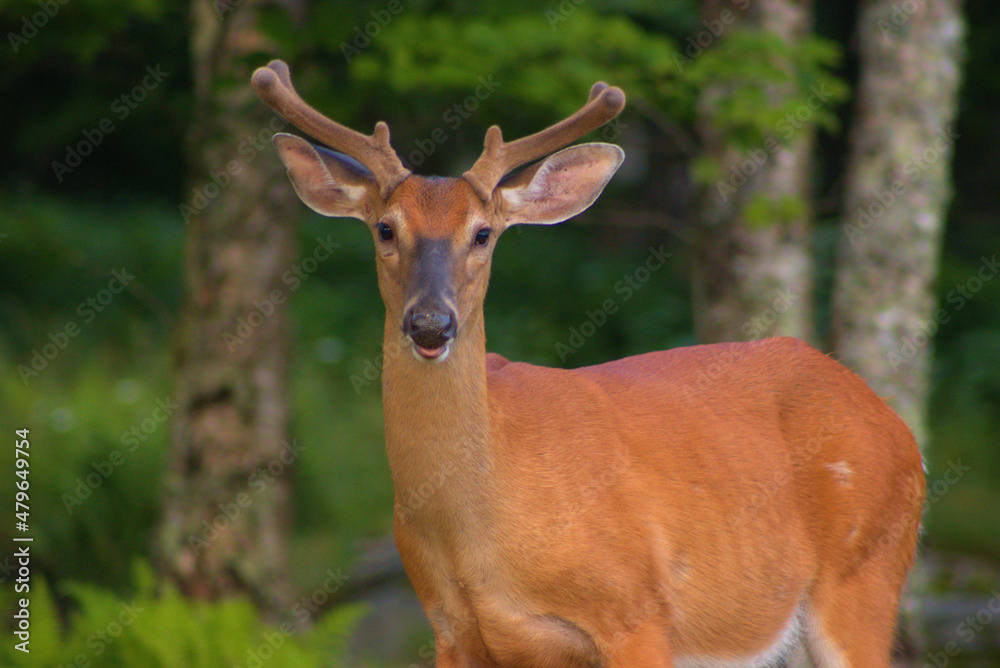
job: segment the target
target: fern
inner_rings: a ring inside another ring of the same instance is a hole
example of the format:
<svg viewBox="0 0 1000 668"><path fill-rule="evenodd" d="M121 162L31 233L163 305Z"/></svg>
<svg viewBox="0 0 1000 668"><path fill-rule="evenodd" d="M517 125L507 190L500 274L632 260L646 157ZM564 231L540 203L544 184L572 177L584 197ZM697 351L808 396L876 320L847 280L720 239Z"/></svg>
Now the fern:
<svg viewBox="0 0 1000 668"><path fill-rule="evenodd" d="M300 632L289 623L276 626L266 623L254 605L247 598L231 598L216 602L194 601L184 597L170 584L158 582L150 567L142 561L133 566L134 597L122 599L107 589L84 583L62 582L60 589L72 603L66 621L60 618L58 604L43 578L31 583L31 653L14 650L12 642L0 646L0 664L16 666L65 666L87 665L114 668L211 668L267 664L287 668L342 665L347 635L364 610L359 606L345 606L326 613L308 631ZM6 609L11 603L8 597L1 602Z"/></svg>

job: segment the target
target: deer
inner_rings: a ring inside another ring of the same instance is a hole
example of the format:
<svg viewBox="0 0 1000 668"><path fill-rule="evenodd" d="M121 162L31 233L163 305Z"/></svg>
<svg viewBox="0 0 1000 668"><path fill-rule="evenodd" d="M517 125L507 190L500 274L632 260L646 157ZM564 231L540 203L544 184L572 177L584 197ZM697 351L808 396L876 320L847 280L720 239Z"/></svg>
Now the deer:
<svg viewBox="0 0 1000 668"><path fill-rule="evenodd" d="M764 668L807 659L815 668L889 668L902 589L915 556L925 489L922 456L906 424L854 372L798 339L782 338L682 347L570 370L517 363L486 351L483 307L496 240L512 225L557 225L585 210L597 199L625 157L620 147L606 143L571 144L616 117L626 105L622 89L598 82L578 112L533 135L507 142L496 125L487 130L482 154L460 178L422 177L408 171L392 147L387 124L377 123L371 136L349 129L314 110L295 92L287 65L278 59L252 73L252 88L270 108L310 138L279 132L272 141L300 199L320 215L361 219L373 235L378 284L385 308L382 385L386 450L395 492L393 534L402 562L432 628L436 667Z"/></svg>

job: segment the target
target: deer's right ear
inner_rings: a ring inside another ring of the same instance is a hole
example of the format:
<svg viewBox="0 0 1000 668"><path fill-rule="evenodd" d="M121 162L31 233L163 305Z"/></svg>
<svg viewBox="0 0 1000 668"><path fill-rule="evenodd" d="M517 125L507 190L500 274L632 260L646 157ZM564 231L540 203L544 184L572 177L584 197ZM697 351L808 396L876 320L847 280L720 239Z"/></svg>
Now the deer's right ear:
<svg viewBox="0 0 1000 668"><path fill-rule="evenodd" d="M284 133L276 133L273 138L274 145L286 168L294 189L302 201L313 210L323 215L337 217L351 217L366 220L375 200L380 197L378 184L372 174L357 161L343 154L313 145L300 137Z"/></svg>

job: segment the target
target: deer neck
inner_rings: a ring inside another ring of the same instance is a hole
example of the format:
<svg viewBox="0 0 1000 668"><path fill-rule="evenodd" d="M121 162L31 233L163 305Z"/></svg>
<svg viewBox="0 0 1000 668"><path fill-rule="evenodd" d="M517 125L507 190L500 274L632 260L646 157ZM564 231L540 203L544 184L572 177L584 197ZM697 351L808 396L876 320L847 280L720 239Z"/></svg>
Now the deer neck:
<svg viewBox="0 0 1000 668"><path fill-rule="evenodd" d="M485 519L488 506L493 459L490 447L490 418L486 381L486 361L482 308L472 314L452 343L448 358L439 364L417 360L398 326L398 318L387 318L384 343L383 396L387 453L395 488L397 503L396 513L417 524L429 523L438 528L450 528L467 534Z"/></svg>

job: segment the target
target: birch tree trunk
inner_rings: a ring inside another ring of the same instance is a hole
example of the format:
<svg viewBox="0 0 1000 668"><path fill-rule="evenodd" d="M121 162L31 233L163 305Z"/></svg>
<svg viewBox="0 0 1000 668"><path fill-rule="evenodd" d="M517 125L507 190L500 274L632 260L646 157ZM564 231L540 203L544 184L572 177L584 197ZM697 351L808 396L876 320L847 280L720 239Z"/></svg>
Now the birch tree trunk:
<svg viewBox="0 0 1000 668"><path fill-rule="evenodd" d="M191 190L179 209L187 227L185 307L176 342L176 402L181 406L173 428L171 457L157 549L160 568L191 597L212 598L237 593L250 593L264 609L277 610L289 599L286 546L290 520L290 472L298 452L289 441L287 386L289 351L286 291L280 277L293 262L295 198L270 150L270 137L284 123L265 111L248 86L253 64L245 62L245 54L267 50L255 28L256 10L252 3L219 3L214 0L192 0L192 51L195 114L188 138Z"/></svg>
<svg viewBox="0 0 1000 668"><path fill-rule="evenodd" d="M844 219L836 276L833 313L833 346L841 361L862 375L879 395L885 397L912 429L922 449L927 445L926 409L929 391L930 341L946 314L935 306L933 291L950 188L949 177L962 58L964 27L959 0L878 0L861 6L858 33L862 72L850 148Z"/></svg>
<svg viewBox="0 0 1000 668"><path fill-rule="evenodd" d="M723 175L745 175L747 180L733 192L713 186L707 189L701 205L699 235L694 253L693 274L696 334L701 343L755 339L781 334L812 340L812 283L810 189L809 176L815 124L807 121L796 126L793 135L749 151L733 145L723 133L709 123L701 123L700 133L707 153L722 166ZM705 21L717 20L723 11L731 11L739 23L767 31L792 44L810 32L812 0L765 0L747 5L742 11L733 3L708 0L702 5ZM760 196L771 201L794 200L802 204L795 212L759 225L747 220L747 206ZM714 97L725 92L707 89L700 104L711 105ZM778 85L772 93L778 97L784 93Z"/></svg>

